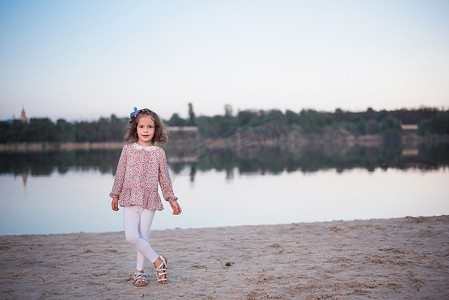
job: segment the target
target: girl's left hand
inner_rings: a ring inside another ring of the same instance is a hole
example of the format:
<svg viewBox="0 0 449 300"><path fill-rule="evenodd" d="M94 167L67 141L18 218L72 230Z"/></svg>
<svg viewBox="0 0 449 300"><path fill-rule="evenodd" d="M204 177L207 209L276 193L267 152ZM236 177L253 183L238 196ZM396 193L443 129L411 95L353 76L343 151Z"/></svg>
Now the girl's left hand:
<svg viewBox="0 0 449 300"><path fill-rule="evenodd" d="M170 201L169 203L171 207L173 210L173 215L180 215L182 211L180 206L176 200L174 201Z"/></svg>
<svg viewBox="0 0 449 300"><path fill-rule="evenodd" d="M119 210L118 205L118 198L116 197L114 197L111 204L112 208L112 210L117 211Z"/></svg>

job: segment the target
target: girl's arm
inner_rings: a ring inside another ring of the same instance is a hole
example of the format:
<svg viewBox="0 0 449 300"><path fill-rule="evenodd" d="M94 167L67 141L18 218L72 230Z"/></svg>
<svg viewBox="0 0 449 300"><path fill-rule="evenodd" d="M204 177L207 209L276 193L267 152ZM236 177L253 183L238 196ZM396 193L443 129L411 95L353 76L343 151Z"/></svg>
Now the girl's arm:
<svg viewBox="0 0 449 300"><path fill-rule="evenodd" d="M178 199L174 194L170 177L167 163L165 153L163 149L162 148L159 157L159 176L158 180L161 187L162 193L165 200L171 202L171 201L175 201Z"/></svg>
<svg viewBox="0 0 449 300"><path fill-rule="evenodd" d="M118 164L116 173L112 190L110 194L109 194L111 198L118 198L122 189L125 176L126 167L127 155L126 145L122 150L120 158Z"/></svg>

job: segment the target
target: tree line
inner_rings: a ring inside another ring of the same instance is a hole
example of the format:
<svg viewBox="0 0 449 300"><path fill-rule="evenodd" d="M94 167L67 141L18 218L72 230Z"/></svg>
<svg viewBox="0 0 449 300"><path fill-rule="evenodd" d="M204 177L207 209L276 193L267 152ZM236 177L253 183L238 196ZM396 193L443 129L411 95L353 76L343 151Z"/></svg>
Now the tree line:
<svg viewBox="0 0 449 300"><path fill-rule="evenodd" d="M61 143L68 142L102 142L119 141L123 140L128 120L125 118L117 118L114 114L109 118L103 117L96 121L90 122L86 121L76 122L69 122L63 119L58 119L55 124L50 118L31 118L27 123L20 120L13 120L12 122L4 121L0 121L0 143L31 142L57 142Z"/></svg>
<svg viewBox="0 0 449 300"><path fill-rule="evenodd" d="M174 113L170 119L163 121L169 126L194 126L198 128L199 138L216 138L233 136L243 128L256 131L266 122L275 122L278 129L282 128L284 132L291 131L297 131L305 135L314 134L333 134L337 133L350 134L355 136L366 135L381 135L386 138L396 138L402 136L401 124L418 124L418 135L449 135L449 111L435 108L404 109L388 111L384 110L376 111L370 108L363 112L353 112L337 109L333 112L322 112L311 109L304 109L298 112L290 110L282 111L277 109L267 110L242 110L234 114L231 105L224 106L224 115L206 116L195 116L191 102L188 107L188 119L181 118L178 113ZM48 118L30 118L29 122L24 122L20 120L6 121L0 121L0 143L34 142L104 142L123 141L128 121L128 118L119 118L112 114L109 118L102 117L95 121L69 122L63 119L59 119L55 122ZM262 133L269 135L270 131Z"/></svg>
<svg viewBox="0 0 449 300"><path fill-rule="evenodd" d="M282 111L277 109L267 110L243 110L234 115L230 105L225 106L223 115L195 117L190 103L189 106L189 118L185 119L180 118L178 114L174 114L167 122L170 126L196 126L202 138L215 138L233 136L243 128L257 131L263 123L275 121L277 128L282 127L284 132L296 130L303 134L332 134L336 132L350 134L355 136L366 135L381 135L386 138L396 138L401 136L402 132L401 124L411 124L418 125L418 135L449 135L449 111L425 107L417 109L385 110L376 111L370 108L363 112L353 112L337 109L333 112L322 112L311 109L304 109L298 112L290 110Z"/></svg>

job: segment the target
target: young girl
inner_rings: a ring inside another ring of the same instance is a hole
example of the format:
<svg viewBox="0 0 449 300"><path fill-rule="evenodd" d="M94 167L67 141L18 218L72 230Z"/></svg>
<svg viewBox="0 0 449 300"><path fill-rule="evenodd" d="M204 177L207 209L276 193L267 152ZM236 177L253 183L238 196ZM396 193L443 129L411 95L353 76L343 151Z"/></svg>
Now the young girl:
<svg viewBox="0 0 449 300"><path fill-rule="evenodd" d="M149 236L154 215L156 210L162 210L163 206L158 191L158 182L161 188L164 199L169 202L175 216L181 214L181 209L173 192L164 150L154 145L167 142L167 136L162 123L158 115L149 109L138 110L135 108L131 114L127 134L125 138L127 144L123 147L110 197L112 198L112 210L119 211L118 205L124 207L123 219L125 235L128 242L134 245L137 250L136 272L134 277L135 285L139 287L147 285L148 281L144 273L145 258L154 264L158 283L167 284L167 259L163 256L159 256L152 248L149 243Z"/></svg>

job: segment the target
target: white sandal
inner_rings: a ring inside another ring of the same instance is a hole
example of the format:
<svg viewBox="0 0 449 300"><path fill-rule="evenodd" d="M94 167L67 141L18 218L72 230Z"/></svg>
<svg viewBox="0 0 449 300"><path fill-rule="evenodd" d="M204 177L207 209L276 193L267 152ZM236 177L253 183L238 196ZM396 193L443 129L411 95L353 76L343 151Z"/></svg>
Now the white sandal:
<svg viewBox="0 0 449 300"><path fill-rule="evenodd" d="M136 272L134 275L134 282L135 286L140 287L142 287L148 285L148 281L145 274L144 273L140 273Z"/></svg>
<svg viewBox="0 0 449 300"><path fill-rule="evenodd" d="M167 275L167 270L166 272L167 264L167 260L165 257L161 256L158 257L162 260L162 262L159 266L155 268L156 273L156 277L159 283L164 284L166 284L168 280ZM165 279L160 277L164 275L165 275Z"/></svg>

